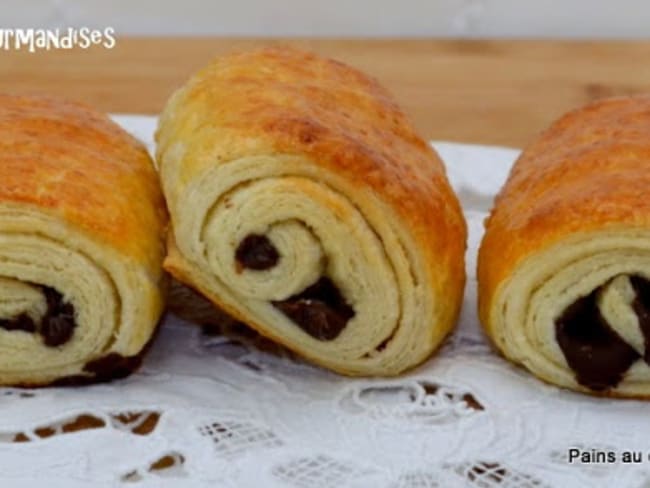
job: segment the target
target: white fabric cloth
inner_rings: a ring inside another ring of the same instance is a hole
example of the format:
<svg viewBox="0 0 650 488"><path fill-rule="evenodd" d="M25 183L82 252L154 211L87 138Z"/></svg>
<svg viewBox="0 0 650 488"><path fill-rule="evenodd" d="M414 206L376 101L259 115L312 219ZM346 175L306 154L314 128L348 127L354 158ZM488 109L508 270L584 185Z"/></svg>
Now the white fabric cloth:
<svg viewBox="0 0 650 488"><path fill-rule="evenodd" d="M358 488L551 487L650 486L648 403L592 398L548 386L499 357L490 348L476 320L475 256L482 232L482 222L518 151L510 149L434 142L447 166L449 177L464 205L471 234L467 259L468 282L460 324L439 354L416 370L398 379L348 379L288 358L274 356L224 338L203 336L200 329L168 316L140 371L125 380L90 387L31 390L0 389L0 487L117 487ZM645 455L641 464L568 464L569 448L612 450L619 457L623 450L641 450ZM151 146L156 118L139 116L115 116L116 120ZM65 425L82 413L94 417L97 428L67 433Z"/></svg>

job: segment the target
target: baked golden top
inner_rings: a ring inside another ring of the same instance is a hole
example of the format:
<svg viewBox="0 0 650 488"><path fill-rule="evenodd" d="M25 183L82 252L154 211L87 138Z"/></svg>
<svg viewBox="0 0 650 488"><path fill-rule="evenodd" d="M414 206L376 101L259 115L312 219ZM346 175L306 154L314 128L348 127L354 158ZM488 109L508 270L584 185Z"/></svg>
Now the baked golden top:
<svg viewBox="0 0 650 488"><path fill-rule="evenodd" d="M162 238L166 221L166 211L153 164L144 146L105 116L83 105L45 96L21 96L0 94L0 164L1 170L0 203L13 203L33 205L42 211L48 211L74 226L84 230L89 237L117 249L141 262L150 263L149 269L159 270L164 250Z"/></svg>
<svg viewBox="0 0 650 488"><path fill-rule="evenodd" d="M423 253L433 249L430 262L446 257L455 269L462 265L465 239L465 225L458 202L447 181L442 163L430 146L416 134L410 122L386 90L370 77L340 62L292 49L273 48L221 57L198 73L172 99L166 111L165 132L185 141L184 173L178 177L196 174L198 167L261 154L278 153L304 155L317 162L320 167L362 188L370 189L399 213L418 240L426 243ZM158 154L163 154L173 141L159 137ZM201 129L219 127L211 138L201 138Z"/></svg>
<svg viewBox="0 0 650 488"><path fill-rule="evenodd" d="M486 235L480 251L478 274L481 287L480 312L485 324L488 316L487 306L493 294L504 279L509 276L521 261L536 251L572 234L607 228L624 227L648 228L650 224L650 198L646 195L650 184L650 95L605 99L568 113L557 121L522 153L496 200L493 212L486 222Z"/></svg>

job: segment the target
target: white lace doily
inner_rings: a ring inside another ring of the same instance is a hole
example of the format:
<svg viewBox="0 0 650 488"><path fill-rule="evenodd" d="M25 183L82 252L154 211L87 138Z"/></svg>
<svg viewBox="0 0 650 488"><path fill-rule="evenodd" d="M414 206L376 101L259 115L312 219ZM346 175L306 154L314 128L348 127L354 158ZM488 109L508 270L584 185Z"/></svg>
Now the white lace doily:
<svg viewBox="0 0 650 488"><path fill-rule="evenodd" d="M459 327L440 352L420 368L396 380L348 379L288 358L267 354L225 338L203 336L200 329L169 317L139 372L124 381L82 388L53 388L34 390L0 389L0 487L131 487L341 488L568 487L650 487L650 437L649 404L641 402L591 398L546 385L494 354L480 331L476 315L475 263L483 219L516 154L516 150L436 142L452 182L463 203L471 232L467 262L469 278ZM639 464L569 464L569 448L644 451L645 461ZM121 116L116 120L151 145L155 118ZM85 416L83 431L73 428L79 416Z"/></svg>

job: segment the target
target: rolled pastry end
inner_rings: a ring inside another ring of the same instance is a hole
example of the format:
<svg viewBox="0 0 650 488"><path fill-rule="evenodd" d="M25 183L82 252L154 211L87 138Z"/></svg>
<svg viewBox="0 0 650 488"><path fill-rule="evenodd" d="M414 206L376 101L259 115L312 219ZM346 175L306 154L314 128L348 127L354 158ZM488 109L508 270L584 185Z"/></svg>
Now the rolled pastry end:
<svg viewBox="0 0 650 488"><path fill-rule="evenodd" d="M632 397L650 397L650 375L646 339L648 335L647 312L650 275L650 208L647 192L650 181L650 96L640 95L603 99L569 112L556 121L523 151L498 196L486 226L478 261L479 313L487 332L506 356L550 383L593 394Z"/></svg>
<svg viewBox="0 0 650 488"><path fill-rule="evenodd" d="M245 186L246 190L229 192L214 205L206 207L205 220L195 229L175 229L170 233L165 268L180 281L189 284L237 319L252 326L260 333L286 346L312 361L341 373L353 375L392 375L414 366L428 357L453 326L459 308L441 307L446 298L460 302L458 282L445 291L428 286L430 269L417 264L417 251L400 241L400 235L388 226L381 226L377 232L350 201L320 182L271 177ZM303 194L301 188L307 187L310 193ZM254 205L257 199L269 201ZM269 210L284 209L274 214ZM442 274L449 272L443 265Z"/></svg>
<svg viewBox="0 0 650 488"><path fill-rule="evenodd" d="M54 384L83 384L128 376L140 363L141 351L150 339L162 308L162 301L158 283L154 277L141 272L135 264L72 229L64 222L45 213L23 206L0 204L0 384L27 386ZM42 229L38 234L33 233L34 228Z"/></svg>
<svg viewBox="0 0 650 488"><path fill-rule="evenodd" d="M496 344L508 358L523 365L548 382L576 390L603 395L633 397L650 397L650 246L650 233L634 230L616 230L575 234L540 253L532 255L519 265L511 277L500 285L482 310L488 331Z"/></svg>
<svg viewBox="0 0 650 488"><path fill-rule="evenodd" d="M164 232L166 213L156 173L145 147L105 116L79 104L46 97L0 95L0 165L2 172L0 191L0 385L33 386L56 384L79 384L125 377L138 366L143 349L150 340L162 311Z"/></svg>
<svg viewBox="0 0 650 488"><path fill-rule="evenodd" d="M279 48L222 56L195 75L171 97L160 119L157 135L157 160L173 226L165 267L178 279L191 286L238 319L316 363L347 375L394 375L425 360L453 327L462 301L466 231L462 213L437 154L418 135L387 92L376 81L342 63L297 50Z"/></svg>

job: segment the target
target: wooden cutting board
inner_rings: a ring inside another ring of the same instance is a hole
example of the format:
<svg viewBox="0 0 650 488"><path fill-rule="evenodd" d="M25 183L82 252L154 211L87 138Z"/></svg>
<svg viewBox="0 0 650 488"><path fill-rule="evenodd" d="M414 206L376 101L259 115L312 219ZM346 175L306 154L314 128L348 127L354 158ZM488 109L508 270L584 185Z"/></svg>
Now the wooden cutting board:
<svg viewBox="0 0 650 488"><path fill-rule="evenodd" d="M45 92L79 99L106 111L157 114L172 91L194 71L218 54L268 44L286 43L310 49L349 63L375 76L390 89L424 135L430 139L521 146L562 112L601 97L650 91L650 41L621 41L611 42L402 40L262 40L215 38L118 38L116 47L111 50L100 48L35 52L0 50L0 90L12 92Z"/></svg>

